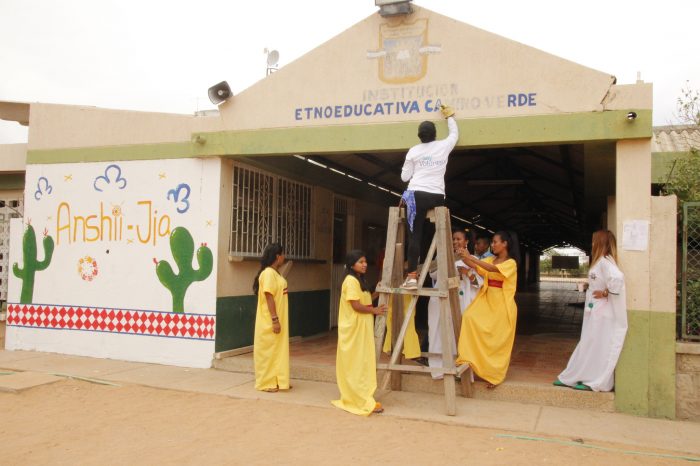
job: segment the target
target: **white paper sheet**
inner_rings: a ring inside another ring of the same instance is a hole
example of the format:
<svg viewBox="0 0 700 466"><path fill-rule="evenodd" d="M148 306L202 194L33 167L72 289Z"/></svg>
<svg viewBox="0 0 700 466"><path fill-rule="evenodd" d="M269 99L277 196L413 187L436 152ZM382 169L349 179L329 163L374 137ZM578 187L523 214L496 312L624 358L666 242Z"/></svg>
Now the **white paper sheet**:
<svg viewBox="0 0 700 466"><path fill-rule="evenodd" d="M623 228L622 249L634 251L645 251L648 249L649 237L649 221L645 220L631 220L623 222Z"/></svg>

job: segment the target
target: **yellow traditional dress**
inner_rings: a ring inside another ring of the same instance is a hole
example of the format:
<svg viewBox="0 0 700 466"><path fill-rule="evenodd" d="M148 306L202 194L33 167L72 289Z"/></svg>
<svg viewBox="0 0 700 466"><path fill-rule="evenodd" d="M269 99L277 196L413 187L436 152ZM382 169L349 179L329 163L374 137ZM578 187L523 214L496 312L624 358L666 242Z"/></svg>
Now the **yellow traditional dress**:
<svg viewBox="0 0 700 466"><path fill-rule="evenodd" d="M274 268L268 267L261 272L259 279L259 287L254 339L254 361L256 382L254 388L261 390L277 388L282 389L289 389L289 333L287 281ZM279 335L273 332L272 320L264 293L269 293L274 297L275 306L281 329Z"/></svg>
<svg viewBox="0 0 700 466"><path fill-rule="evenodd" d="M421 353L419 338L415 328L415 317L416 313L414 308L404 339L402 353L407 359L412 359L420 357ZM398 299L396 295L392 295L386 316L386 335L383 348L383 352L390 353L392 349L392 308L391 303L393 303L394 299ZM403 309L404 315L407 310L411 300L411 295L402 295L403 299Z"/></svg>
<svg viewBox="0 0 700 466"><path fill-rule="evenodd" d="M474 300L463 315L458 346L457 364L468 363L479 377L495 385L500 384L505 379L509 364L515 335L517 312L517 307L514 299L517 285L517 264L513 259L509 259L496 266L500 272L489 272L477 266L477 272L484 277L483 286ZM484 261L492 264L495 257L488 257Z"/></svg>
<svg viewBox="0 0 700 466"><path fill-rule="evenodd" d="M376 376L376 365L374 343L374 315L366 313L359 313L352 308L350 301L358 301L364 305L371 305L371 296L369 292L362 292L359 280L351 275L346 275L342 285L338 321L338 337L336 367L337 384L340 392L340 399L332 401L333 405L354 414L367 416L374 410L376 403L373 396L377 387Z"/></svg>

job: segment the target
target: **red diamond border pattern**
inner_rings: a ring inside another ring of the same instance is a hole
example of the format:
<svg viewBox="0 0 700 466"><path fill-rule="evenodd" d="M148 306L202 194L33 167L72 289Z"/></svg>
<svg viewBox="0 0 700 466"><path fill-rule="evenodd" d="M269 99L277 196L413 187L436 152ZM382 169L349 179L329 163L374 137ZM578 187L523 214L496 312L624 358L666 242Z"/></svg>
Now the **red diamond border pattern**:
<svg viewBox="0 0 700 466"><path fill-rule="evenodd" d="M133 334L177 338L213 340L215 332L215 316L211 315L171 313L136 310L122 310L118 309L74 306L20 304L7 304L7 325L26 327L106 332L110 333Z"/></svg>

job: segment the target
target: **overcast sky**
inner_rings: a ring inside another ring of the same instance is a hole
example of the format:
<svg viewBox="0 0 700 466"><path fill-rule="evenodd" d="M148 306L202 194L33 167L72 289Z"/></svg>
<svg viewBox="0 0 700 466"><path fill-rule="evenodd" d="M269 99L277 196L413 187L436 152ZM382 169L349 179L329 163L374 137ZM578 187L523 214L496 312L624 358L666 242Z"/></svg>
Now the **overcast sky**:
<svg viewBox="0 0 700 466"><path fill-rule="evenodd" d="M281 67L377 11L373 0L269 0L244 2L239 0L162 1L158 0L0 0L0 100L56 103L163 112L188 113L212 107L205 93L212 84L227 79L235 95L265 76L265 47L279 50ZM654 82L654 125L673 124L676 102L687 80L694 89L700 89L700 50L696 32L700 10L699 0L671 0L649 3L632 0L590 0L586 2L509 0L482 2L459 0L420 0L417 4L461 21L618 77L618 84L635 83L638 70L645 82ZM27 129L0 119L0 143L26 142Z"/></svg>

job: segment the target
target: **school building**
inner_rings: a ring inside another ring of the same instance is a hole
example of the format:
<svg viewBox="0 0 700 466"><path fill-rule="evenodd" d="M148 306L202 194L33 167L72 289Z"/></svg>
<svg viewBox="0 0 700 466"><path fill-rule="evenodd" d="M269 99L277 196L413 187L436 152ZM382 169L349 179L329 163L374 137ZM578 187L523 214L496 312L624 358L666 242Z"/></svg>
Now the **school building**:
<svg viewBox="0 0 700 466"><path fill-rule="evenodd" d="M388 206L395 205L404 186L399 176L406 149L416 143L418 122L435 119L440 139L447 131L437 109L441 103L453 106L461 134L445 175L452 225L487 231L505 228L518 232L523 253L519 280L523 287L538 283L538 255L550 246L567 244L588 250L592 232L603 226L617 232L621 268L626 275L629 330L616 375L615 410L647 416L676 418L677 410L676 375L676 198L652 196L652 85L648 83L617 84L616 78L416 6L409 16L383 17L376 13L220 105L218 114L176 115L37 103L0 102L0 118L29 125L28 144L0 146L0 197L3 201L2 282L7 284L7 349L22 349L209 368L215 353L251 345L256 302L251 290L261 251L269 241L281 241L294 265L289 276L290 334L305 338L334 328L343 255L352 247L366 250L374 280L385 239ZM691 344L687 354L699 353Z"/></svg>

